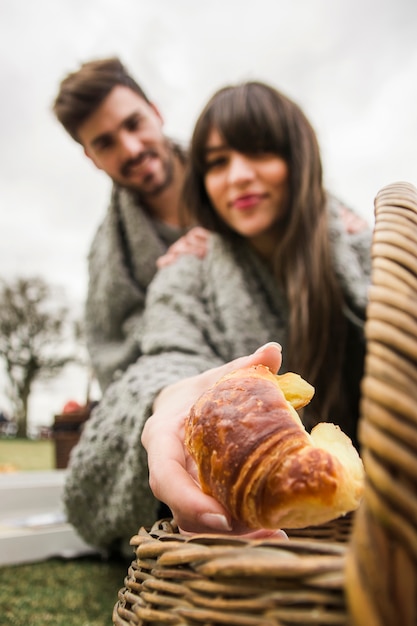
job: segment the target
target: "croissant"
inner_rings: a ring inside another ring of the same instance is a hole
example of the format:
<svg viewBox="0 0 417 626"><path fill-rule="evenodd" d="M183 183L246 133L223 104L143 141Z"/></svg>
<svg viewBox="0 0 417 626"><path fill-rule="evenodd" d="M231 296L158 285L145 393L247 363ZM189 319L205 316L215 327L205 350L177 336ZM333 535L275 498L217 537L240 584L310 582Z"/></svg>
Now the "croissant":
<svg viewBox="0 0 417 626"><path fill-rule="evenodd" d="M306 405L314 394L314 388L296 374L290 373L278 377L262 364L237 370L223 377L197 400L186 419L185 430L185 445L196 463L201 490L217 499L230 513L232 517L252 529L267 528L300 528L322 524L356 509L359 505L363 491L364 473L362 462L350 439L334 424L320 423L308 434L296 410Z"/></svg>

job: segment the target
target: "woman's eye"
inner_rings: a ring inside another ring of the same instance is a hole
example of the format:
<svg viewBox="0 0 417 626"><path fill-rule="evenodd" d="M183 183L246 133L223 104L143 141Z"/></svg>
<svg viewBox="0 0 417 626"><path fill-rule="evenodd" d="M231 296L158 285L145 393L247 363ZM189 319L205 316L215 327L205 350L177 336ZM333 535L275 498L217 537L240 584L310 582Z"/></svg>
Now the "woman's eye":
<svg viewBox="0 0 417 626"><path fill-rule="evenodd" d="M216 158L206 161L206 171L207 171L224 166L227 162L227 158L225 157L216 157Z"/></svg>

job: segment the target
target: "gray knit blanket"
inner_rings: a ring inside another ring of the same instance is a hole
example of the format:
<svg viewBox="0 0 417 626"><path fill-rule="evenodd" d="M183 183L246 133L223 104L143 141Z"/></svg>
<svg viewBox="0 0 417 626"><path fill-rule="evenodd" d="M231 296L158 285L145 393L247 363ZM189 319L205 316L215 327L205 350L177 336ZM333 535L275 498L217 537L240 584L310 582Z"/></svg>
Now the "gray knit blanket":
<svg viewBox="0 0 417 626"><path fill-rule="evenodd" d="M140 356L140 340L143 328L142 319L147 289L156 272L156 259L182 234L181 230L151 219L135 193L115 185L112 192L111 200L105 218L97 230L90 249L88 263L89 280L85 311L86 342L94 373L103 391Z"/></svg>
<svg viewBox="0 0 417 626"><path fill-rule="evenodd" d="M176 263L158 272L148 291L146 311L140 322L143 355L116 381L110 385L85 427L81 440L72 453L64 495L69 520L88 543L105 548L121 539L126 543L141 525L150 525L157 517L158 505L149 488L146 454L141 444L141 433L157 393L168 384L249 353L267 341L278 341L283 345L284 361L281 371L285 371L285 354L287 313L285 300L269 271L243 241L240 247L232 246L217 235L212 235L206 258L201 260L191 255L181 257ZM330 224L329 235L335 269L348 301L355 307L355 319L364 318L371 270L370 254L371 230L355 235L347 235L340 220L338 203L330 205Z"/></svg>

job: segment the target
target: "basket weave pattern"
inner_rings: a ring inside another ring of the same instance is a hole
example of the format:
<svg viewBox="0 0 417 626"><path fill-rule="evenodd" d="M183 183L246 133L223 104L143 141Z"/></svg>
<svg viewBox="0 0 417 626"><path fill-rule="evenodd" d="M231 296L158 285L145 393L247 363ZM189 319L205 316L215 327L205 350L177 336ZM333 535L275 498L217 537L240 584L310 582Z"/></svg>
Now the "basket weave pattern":
<svg viewBox="0 0 417 626"><path fill-rule="evenodd" d="M399 183L383 188L375 199L375 228L373 240L372 283L366 328L367 352L362 391L360 437L367 480L364 501L357 515L349 554L346 582L351 610L357 626L390 625L413 626L417 625L417 190L409 184Z"/></svg>
<svg viewBox="0 0 417 626"><path fill-rule="evenodd" d="M181 536L172 522L165 521L157 522L149 532L143 529L130 541L136 549L137 559L131 564L112 619L119 626L138 624L188 624L227 624L239 626L315 625L319 624L348 625L343 588L343 571L346 553L345 539L349 536L350 519L341 520L341 529L336 522L322 527L318 534L325 538L315 539L312 531L301 532L301 538L294 534L290 539L248 540L222 535L195 535L191 537Z"/></svg>
<svg viewBox="0 0 417 626"><path fill-rule="evenodd" d="M357 513L324 526L289 533L289 541L277 539L251 540L223 535L196 535L185 538L170 521L157 522L150 531L142 528L131 541L137 556L130 567L113 612L113 623L117 626L163 626L169 624L180 626L219 626L223 624L246 626L417 626L417 189L406 183L396 183L381 190L375 200L375 227L372 250L372 284L366 326L367 352L362 390L360 436L366 474L365 497Z"/></svg>

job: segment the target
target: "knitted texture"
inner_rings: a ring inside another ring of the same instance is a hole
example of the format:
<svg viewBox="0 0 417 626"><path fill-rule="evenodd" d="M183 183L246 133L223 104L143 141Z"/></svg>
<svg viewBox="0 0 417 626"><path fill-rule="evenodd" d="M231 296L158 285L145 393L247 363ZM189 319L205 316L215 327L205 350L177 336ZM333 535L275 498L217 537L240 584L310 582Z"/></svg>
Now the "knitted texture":
<svg viewBox="0 0 417 626"><path fill-rule="evenodd" d="M151 219L141 205L137 194L115 185L106 216L96 233L89 252L89 281L85 312L87 346L94 372L102 391L131 364L140 356L140 340L142 332L142 318L147 288L156 272L156 261L183 232L179 229L173 228Z"/></svg>
<svg viewBox="0 0 417 626"><path fill-rule="evenodd" d="M252 352L267 341L279 341L283 346L284 361L281 371L285 371L285 356L287 313L285 300L268 269L256 256L245 242L232 246L217 235L212 235L206 258L201 260L191 255L182 256L174 264L159 271L148 290L146 311L143 318L142 357L110 386L87 423L81 439L71 455L68 479L65 488L65 498L69 519L87 541L94 545L105 547L117 539L127 540L143 525L150 525L156 518L158 504L149 489L146 453L142 447L140 439L144 423L151 413L152 404L157 393L168 384ZM364 317L371 269L370 256L371 230L352 236L345 233L336 203L330 207L330 239L336 272L347 298Z"/></svg>

